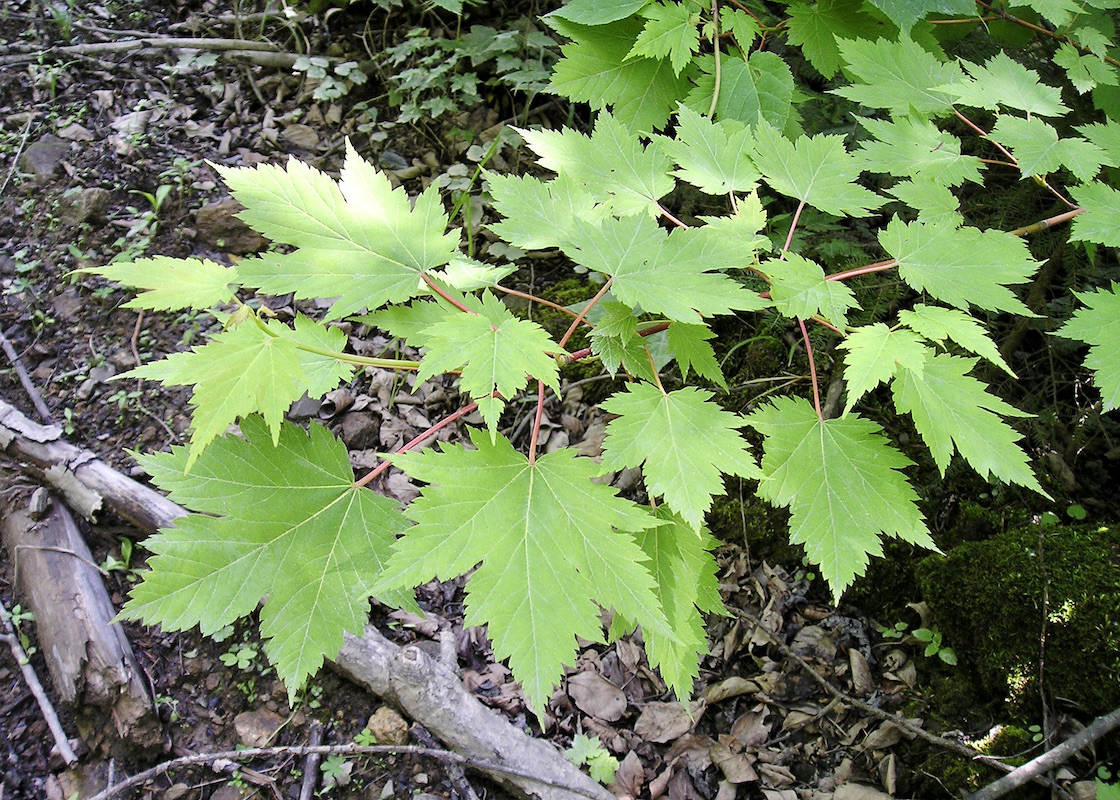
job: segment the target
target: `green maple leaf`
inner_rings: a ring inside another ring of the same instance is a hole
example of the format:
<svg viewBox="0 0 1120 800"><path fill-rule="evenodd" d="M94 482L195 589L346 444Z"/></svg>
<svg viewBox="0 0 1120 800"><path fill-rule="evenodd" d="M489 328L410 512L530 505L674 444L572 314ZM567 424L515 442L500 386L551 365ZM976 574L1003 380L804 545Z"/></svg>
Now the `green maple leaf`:
<svg viewBox="0 0 1120 800"><path fill-rule="evenodd" d="M863 141L855 156L864 161L863 168L875 172L885 172L899 177L928 178L937 184L956 186L967 180L978 184L983 182L981 171L983 165L979 158L961 155L959 139L940 130L927 119L920 117L908 116L892 120L860 119L859 123L878 141Z"/></svg>
<svg viewBox="0 0 1120 800"><path fill-rule="evenodd" d="M551 181L546 182L532 176L505 175L487 172L486 177L495 208L505 219L487 226L513 246L529 250L566 246L573 243L578 220L594 221L603 218L605 213L595 214L595 208L606 211L596 204L605 195L595 193L566 173Z"/></svg>
<svg viewBox="0 0 1120 800"><path fill-rule="evenodd" d="M125 303L123 307L168 311L190 308L207 308L231 301L234 297L234 288L241 283L236 266L225 266L208 259L181 259L159 256L81 270L77 272L95 274L129 287L147 290Z"/></svg>
<svg viewBox="0 0 1120 800"><path fill-rule="evenodd" d="M732 33L739 49L744 52L750 51L753 44L761 32L761 27L757 19L741 9L734 8L725 5L719 8L720 31Z"/></svg>
<svg viewBox="0 0 1120 800"><path fill-rule="evenodd" d="M772 259L762 263L758 268L770 278L771 286L770 294L778 311L789 317L807 319L818 315L842 330L847 324L847 311L858 306L851 289L840 281L828 281L820 264L788 251L783 259Z"/></svg>
<svg viewBox="0 0 1120 800"><path fill-rule="evenodd" d="M1109 166L1120 166L1120 124L1113 120L1107 120L1106 122L1083 125L1075 128L1079 133L1106 153L1106 159L1104 163Z"/></svg>
<svg viewBox="0 0 1120 800"><path fill-rule="evenodd" d="M356 321L371 325L385 331L394 337L408 341L417 347L425 347L427 339L425 331L440 324L450 317L462 312L437 301L416 301L410 304L390 306L369 314L353 317Z"/></svg>
<svg viewBox="0 0 1120 800"><path fill-rule="evenodd" d="M683 703L688 703L694 682L699 673L699 659L709 651L703 614L725 614L726 610L719 593L716 564L711 552L720 543L703 528L699 537L693 528L666 506L660 506L654 513L664 524L635 534L636 541L649 558L649 566L656 586L655 590L677 639L671 639L654 632L642 632L650 664L659 670L666 683L675 690L678 699ZM633 627L625 624L620 628Z"/></svg>
<svg viewBox="0 0 1120 800"><path fill-rule="evenodd" d="M672 165L668 157L656 147L643 147L637 136L629 132L610 114L599 115L593 134L589 138L569 128L562 131L536 130L519 130L545 167L573 179L603 201L617 215L633 215L655 212L659 199L676 186L669 172Z"/></svg>
<svg viewBox="0 0 1120 800"><path fill-rule="evenodd" d="M607 424L603 446L602 469L604 473L642 465L646 487L651 495L662 496L667 504L695 529L699 529L714 494L723 492L722 473L749 478L760 477L757 466L747 450L747 444L736 431L745 422L711 402L709 394L690 386L666 394L655 385L632 384L599 405L606 411L619 416Z"/></svg>
<svg viewBox="0 0 1120 800"><path fill-rule="evenodd" d="M1084 94L1099 85L1115 86L1120 80L1115 67L1103 60L1102 55L1092 54L1083 54L1069 42L1063 42L1058 48L1053 57L1054 62L1065 69L1067 77L1079 93Z"/></svg>
<svg viewBox="0 0 1120 800"><path fill-rule="evenodd" d="M552 12L545 19L551 24L553 19L558 17L579 24L590 26L602 25L620 20L632 15L646 6L649 0L615 0L609 3L604 3L599 0L573 0L563 7Z"/></svg>
<svg viewBox="0 0 1120 800"><path fill-rule="evenodd" d="M334 357L301 349L300 345L318 348L341 354L347 337L338 329L328 330L300 314L294 330L276 321L259 324L250 321L218 334L207 344L137 368L125 375L157 380L164 385L192 385L192 433L187 464L188 469L207 445L240 417L260 412L271 429L274 441L278 440L283 416L291 404L305 393L319 397L351 374L353 368Z"/></svg>
<svg viewBox="0 0 1120 800"><path fill-rule="evenodd" d="M1102 409L1108 411L1120 407L1120 347L1116 346L1120 339L1120 283L1113 281L1110 288L1074 294L1087 307L1078 309L1068 321L1057 331L1057 335L1082 341L1090 345L1089 353L1084 362L1086 367L1094 371L1094 380L1102 396Z"/></svg>
<svg viewBox="0 0 1120 800"><path fill-rule="evenodd" d="M476 430L471 433L475 450L458 447L394 456L393 461L415 479L429 483L406 512L417 524L401 537L375 591L413 586L439 576L447 578L467 572L479 565L466 586L466 625L487 625L497 658L508 659L515 678L521 682L530 705L539 713L546 704L565 664L574 664L578 637L592 641L603 641L599 605L612 608L644 628L675 639L657 599L645 556L631 534L660 524L638 505L618 497L611 488L591 481L600 469L591 459L577 458L572 450L560 450L530 462L500 436L493 442Z"/></svg>
<svg viewBox="0 0 1120 800"><path fill-rule="evenodd" d="M473 397L493 439L496 434L498 421L506 401L523 388L530 377L538 378L559 394L558 367L556 361L549 353L560 349L545 330L532 321L517 319L491 292L484 292L481 301L470 300L467 306L477 313L461 312L447 315L422 332L423 344L428 350L417 373L417 383L444 372L461 370L460 386Z"/></svg>
<svg viewBox="0 0 1120 800"><path fill-rule="evenodd" d="M731 192L746 192L756 188L760 174L750 157L750 146L754 136L746 125L728 119L715 122L682 105L678 110L676 137L656 137L657 144L679 166L673 173L708 194L725 195Z"/></svg>
<svg viewBox="0 0 1120 800"><path fill-rule="evenodd" d="M1120 246L1120 192L1103 183L1095 182L1069 189L1075 200L1085 211L1074 219L1071 226L1070 239L1075 240L1095 242L1111 247Z"/></svg>
<svg viewBox="0 0 1120 800"><path fill-rule="evenodd" d="M1001 115L992 130L992 137L1011 149L1023 176L1044 175L1065 165L1080 181L1092 180L1108 157L1104 150L1092 143L1079 138L1059 138L1057 132L1052 126L1037 118L1027 119L1005 115Z"/></svg>
<svg viewBox="0 0 1120 800"><path fill-rule="evenodd" d="M793 143L765 120L756 126L753 158L767 183L776 191L798 199L824 212L836 215L866 216L883 203L882 198L854 182L864 168L845 148L843 136L834 135L802 136Z"/></svg>
<svg viewBox="0 0 1120 800"><path fill-rule="evenodd" d="M994 229L983 231L969 227L956 227L951 220L931 223L918 222L904 223L895 217L879 234L880 245L898 262L900 276L911 286L951 305L967 310L970 305L989 310L1001 310L1028 316L1033 315L1006 285L1027 282L1039 267L1022 238Z"/></svg>
<svg viewBox="0 0 1120 800"><path fill-rule="evenodd" d="M862 10L862 3L857 0L821 0L813 4L795 4L791 6L786 24L789 44L800 46L805 57L824 78L831 80L839 70L841 63L837 38L873 38L877 35L878 22Z"/></svg>
<svg viewBox="0 0 1120 800"><path fill-rule="evenodd" d="M953 113L951 97L941 86L963 79L963 73L956 61L943 62L909 38L902 38L897 43L884 38L873 41L865 39L839 40L840 54L846 65L844 72L860 83L838 88L833 92L868 107L885 109L894 114L904 115L916 112L937 117Z"/></svg>
<svg viewBox="0 0 1120 800"><path fill-rule="evenodd" d="M321 426L313 424L309 433L286 423L275 446L259 417L248 417L241 426L245 439L227 435L207 448L188 475L183 471L190 458L186 448L176 447L171 452L137 457L171 498L198 512L176 520L175 525L144 541L155 555L120 616L127 619L142 619L170 631L198 626L206 636L253 612L262 598L268 597L260 617L266 652L292 697L326 657L333 658L342 645L344 631L359 633L367 622L371 582L389 558L391 544L406 525L395 502L355 486L345 446ZM415 608L414 602L404 593L385 593L382 599Z"/></svg>
<svg viewBox="0 0 1120 800"><path fill-rule="evenodd" d="M916 22L931 13L936 13L967 16L975 14L975 7L974 0L936 0L917 3L912 0L870 0L879 9L906 34Z"/></svg>
<svg viewBox="0 0 1120 800"><path fill-rule="evenodd" d="M790 542L804 545L809 558L818 565L836 600L858 575L863 574L870 555L882 555L880 534L892 535L921 546L936 550L917 505L918 497L900 470L912 463L889 444L878 425L853 413L838 419L821 420L807 400L785 397L759 408L746 419L765 439L758 494L774 505L790 507Z"/></svg>
<svg viewBox="0 0 1120 800"><path fill-rule="evenodd" d="M608 218L599 225L582 224L577 244L565 251L579 264L613 277L612 292L618 299L632 307L640 306L644 311L663 314L670 319L695 324L704 316L730 313L732 309L755 310L768 306L767 302L716 270L747 267L755 258L753 241L731 239L706 231L706 227L678 230L668 235L648 216L620 219Z"/></svg>
<svg viewBox="0 0 1120 800"><path fill-rule="evenodd" d="M1073 0L1032 0L1031 7L1057 27L1064 27L1073 20L1076 15L1082 12L1083 3Z"/></svg>
<svg viewBox="0 0 1120 800"><path fill-rule="evenodd" d="M698 25L700 16L685 4L675 3L668 4L656 2L643 9L641 15L645 20L644 26L626 58L645 57L656 59L668 58L676 75L680 75L698 49L700 36Z"/></svg>
<svg viewBox="0 0 1120 800"><path fill-rule="evenodd" d="M959 310L918 304L911 310L900 311L898 320L929 341L940 343L949 339L967 351L981 357L1015 377L1013 372L1000 354L998 349L982 326L970 315Z"/></svg>
<svg viewBox="0 0 1120 800"><path fill-rule="evenodd" d="M734 56L721 58L719 92L714 116L720 120L732 120L751 125L764 121L780 129L785 127L791 116L794 93L794 79L789 67L783 59L771 52L755 51L746 58ZM716 87L714 56L703 56L693 59L701 72L685 99L685 105L702 114L708 114Z"/></svg>
<svg viewBox="0 0 1120 800"><path fill-rule="evenodd" d="M978 360L937 353L926 363L921 375L906 370L896 376L892 385L896 407L899 413L909 413L943 475L955 449L983 477L993 476L1005 482L1015 483L1045 494L1028 465L1028 458L1017 443L1022 437L999 416L1029 416L987 392L985 383L967 375Z"/></svg>
<svg viewBox="0 0 1120 800"><path fill-rule="evenodd" d="M292 292L299 298L337 298L327 314L336 319L362 308L401 302L421 294L420 274L447 263L456 252L459 239L458 232L445 233L448 222L436 187L429 188L412 203L403 189L393 189L388 178L360 157L349 143L339 182L293 158L285 168L269 165L246 168L217 168L237 199L246 208L237 216L275 242L300 248L289 254L270 253L240 263L239 270L245 283L277 296Z"/></svg>
<svg viewBox="0 0 1120 800"><path fill-rule="evenodd" d="M943 222L950 223L955 227L962 225L964 220L959 210L959 200L949 187L928 177L919 177L897 183L886 191L918 212L918 219L923 222L934 223Z"/></svg>
<svg viewBox="0 0 1120 800"><path fill-rule="evenodd" d="M848 413L862 396L880 383L887 382L901 369L907 369L921 375L924 365L932 353L931 349L922 343L916 334L904 329L892 330L881 322L859 328L838 345L846 350L844 376L848 389L848 397L844 412Z"/></svg>
<svg viewBox="0 0 1120 800"><path fill-rule="evenodd" d="M574 23L558 17L548 17L549 24L561 34L575 40L561 48L562 57L553 72L549 86L554 92L575 101L587 102L596 110L610 108L632 131L646 133L663 126L668 119L676 102L688 88L687 72L677 76L669 59L627 58L644 27L641 19L627 18L594 27Z"/></svg>
<svg viewBox="0 0 1120 800"><path fill-rule="evenodd" d="M700 377L711 381L724 389L728 387L716 358L714 350L708 341L716 337L716 333L706 326L679 322L672 322L667 331L667 345L670 353L680 367L683 378L687 379L690 369Z"/></svg>
<svg viewBox="0 0 1120 800"><path fill-rule="evenodd" d="M1025 67L1001 51L982 65L964 61L963 66L971 77L937 87L938 91L943 91L955 97L961 103L972 107L996 110L1001 107L1018 109L1030 115L1051 116L1062 116L1070 111L1061 101L1061 89L1042 84L1038 73Z"/></svg>
<svg viewBox="0 0 1120 800"><path fill-rule="evenodd" d="M596 355L612 377L616 375L620 367L629 373L654 383L657 379L648 345L637 332L637 319L632 308L626 304L611 300L605 300L596 307L602 313L590 335L592 352Z"/></svg>

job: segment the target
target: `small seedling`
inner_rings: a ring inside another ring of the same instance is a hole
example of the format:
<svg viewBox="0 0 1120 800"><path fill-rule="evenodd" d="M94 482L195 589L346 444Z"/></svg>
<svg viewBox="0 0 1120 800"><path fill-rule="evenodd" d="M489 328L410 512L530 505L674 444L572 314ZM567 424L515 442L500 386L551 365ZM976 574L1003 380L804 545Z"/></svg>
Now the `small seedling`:
<svg viewBox="0 0 1120 800"><path fill-rule="evenodd" d="M321 793L326 793L336 786L345 786L350 783L353 763L340 755L333 755L326 758L320 766L324 781Z"/></svg>
<svg viewBox="0 0 1120 800"><path fill-rule="evenodd" d="M377 744L377 740L373 733L367 728L357 734L354 738L355 745L356 744L363 747L369 747Z"/></svg>
<svg viewBox="0 0 1120 800"><path fill-rule="evenodd" d="M227 666L232 666L236 665L237 669L246 670L252 665L258 654L257 648L251 645L245 644L239 644L227 652L220 655L220 660Z"/></svg>
<svg viewBox="0 0 1120 800"><path fill-rule="evenodd" d="M582 734L578 734L573 738L572 745L564 752L568 759L577 765L588 765L590 777L605 785L612 784L619 765L617 758L612 755L601 745L598 737L588 737Z"/></svg>
<svg viewBox="0 0 1120 800"><path fill-rule="evenodd" d="M943 662L954 667L958 663L955 651L951 648L942 645L942 633L936 629L922 628L917 628L912 633L913 638L920 642L925 643L924 655L928 657L937 656Z"/></svg>

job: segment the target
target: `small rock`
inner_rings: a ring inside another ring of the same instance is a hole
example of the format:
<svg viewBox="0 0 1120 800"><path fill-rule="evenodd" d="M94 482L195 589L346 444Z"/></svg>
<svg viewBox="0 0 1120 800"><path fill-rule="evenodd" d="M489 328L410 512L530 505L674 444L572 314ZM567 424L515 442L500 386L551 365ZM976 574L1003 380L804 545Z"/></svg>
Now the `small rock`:
<svg viewBox="0 0 1120 800"><path fill-rule="evenodd" d="M191 787L183 783L175 783L162 794L162 800L179 800L185 796L191 791Z"/></svg>
<svg viewBox="0 0 1120 800"><path fill-rule="evenodd" d="M111 198L111 194L108 190L97 187L92 188L76 188L67 191L60 200L59 209L60 220L66 225L75 227L84 222L100 225L107 220L107 211Z"/></svg>
<svg viewBox="0 0 1120 800"><path fill-rule="evenodd" d="M77 322L88 302L80 297L76 289L69 287L56 296L51 303L52 314L57 318L65 322Z"/></svg>
<svg viewBox="0 0 1120 800"><path fill-rule="evenodd" d="M69 152L69 144L58 137L47 133L37 141L27 147L21 160L21 171L32 175L37 180L41 182L50 178Z"/></svg>
<svg viewBox="0 0 1120 800"><path fill-rule="evenodd" d="M214 791L210 796L212 800L241 800L247 797L249 791L248 787L240 787L229 784L225 784Z"/></svg>
<svg viewBox="0 0 1120 800"><path fill-rule="evenodd" d="M266 746L274 734L284 723L284 718L273 712L263 709L240 713L234 718L234 726L241 743L249 747L261 747Z"/></svg>
<svg viewBox="0 0 1120 800"><path fill-rule="evenodd" d="M343 415L341 423L341 438L349 448L358 450L376 447L379 443L380 427L379 420L370 414L361 412L351 412Z"/></svg>
<svg viewBox="0 0 1120 800"><path fill-rule="evenodd" d="M268 247L268 240L237 218L235 214L243 210L242 205L230 196L201 207L196 214L196 233L199 243L207 249L234 254L247 254L260 251Z"/></svg>
<svg viewBox="0 0 1120 800"><path fill-rule="evenodd" d="M91 131L78 123L72 123L57 131L59 137L72 141L93 141L94 137Z"/></svg>
<svg viewBox="0 0 1120 800"><path fill-rule="evenodd" d="M409 739L409 725L398 712L387 706L381 706L369 719L366 726L373 736L377 744L399 746L405 745Z"/></svg>

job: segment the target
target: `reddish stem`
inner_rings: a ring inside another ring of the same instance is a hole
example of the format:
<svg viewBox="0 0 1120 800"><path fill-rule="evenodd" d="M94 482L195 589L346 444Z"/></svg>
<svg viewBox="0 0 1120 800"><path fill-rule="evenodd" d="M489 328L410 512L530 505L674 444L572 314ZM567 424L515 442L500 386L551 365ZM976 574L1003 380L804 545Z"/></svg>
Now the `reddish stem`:
<svg viewBox="0 0 1120 800"><path fill-rule="evenodd" d="M584 307L576 316L559 343L559 347L564 348L571 337L580 324L584 322L584 318L590 309L606 294L613 280L613 275L604 284L599 291Z"/></svg>
<svg viewBox="0 0 1120 800"><path fill-rule="evenodd" d="M670 212L659 204L657 206L660 214L663 216L673 224L679 228L685 229L689 229L690 226L678 219Z"/></svg>
<svg viewBox="0 0 1120 800"><path fill-rule="evenodd" d="M536 454L537 444L543 416L543 411L545 396L545 386L542 380L538 379L538 401L530 439L529 447L528 460L530 464L534 464L536 460Z"/></svg>
<svg viewBox="0 0 1120 800"><path fill-rule="evenodd" d="M1061 224L1083 213L1084 209L1079 207L1072 210L1040 221L1031 225L1016 229L1010 232L1012 235L1021 236L1029 235L1040 232L1056 225Z"/></svg>
<svg viewBox="0 0 1120 800"><path fill-rule="evenodd" d="M470 413L477 408L477 403L471 403L450 415L420 434L397 450L397 454L405 453L425 441L441 429ZM387 470L391 465L390 461L386 460L353 484L355 488L366 486Z"/></svg>
<svg viewBox="0 0 1120 800"><path fill-rule="evenodd" d="M806 204L804 200L800 201L793 217L787 237L782 249L782 258L784 258L786 251L788 251L791 244L796 226L798 224L799 218Z"/></svg>
<svg viewBox="0 0 1120 800"><path fill-rule="evenodd" d="M825 277L825 280L832 281L841 281L861 275L865 274L869 274L890 269L898 265L897 259L889 259L884 261L839 273L832 274Z"/></svg>
<svg viewBox="0 0 1120 800"><path fill-rule="evenodd" d="M551 308L557 311L572 317L576 317L577 313L570 309L553 302L544 299L531 294L512 289L496 284L492 288L507 294L525 299Z"/></svg>
<svg viewBox="0 0 1120 800"><path fill-rule="evenodd" d="M477 315L477 313L460 302L451 296L431 278L425 273L421 273L422 280L436 293L460 310L473 315Z"/></svg>
<svg viewBox="0 0 1120 800"><path fill-rule="evenodd" d="M814 402L814 407L819 419L824 420L821 406L818 380L813 352L807 329L804 320L798 318L799 325L807 352L812 383Z"/></svg>

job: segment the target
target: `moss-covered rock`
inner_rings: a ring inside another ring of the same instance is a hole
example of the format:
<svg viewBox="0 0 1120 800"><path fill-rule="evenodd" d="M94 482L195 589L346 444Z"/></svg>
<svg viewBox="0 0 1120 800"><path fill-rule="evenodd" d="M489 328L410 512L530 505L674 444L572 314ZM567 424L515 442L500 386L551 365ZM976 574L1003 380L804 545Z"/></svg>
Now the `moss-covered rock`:
<svg viewBox="0 0 1120 800"><path fill-rule="evenodd" d="M1038 697L1038 667L1045 605L1045 688L1050 696L1070 700L1088 714L1102 714L1120 705L1120 530L1106 527L1034 525L1012 529L984 541L966 542L945 555L925 558L916 569L919 583L946 643L955 649L964 667L974 670L984 687L1029 712Z"/></svg>

